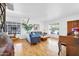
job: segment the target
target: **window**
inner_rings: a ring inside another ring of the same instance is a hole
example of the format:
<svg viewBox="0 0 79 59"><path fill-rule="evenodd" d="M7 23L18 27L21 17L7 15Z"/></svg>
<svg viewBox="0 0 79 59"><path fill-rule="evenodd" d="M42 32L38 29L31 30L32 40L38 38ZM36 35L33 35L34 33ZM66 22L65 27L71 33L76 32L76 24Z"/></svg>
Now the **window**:
<svg viewBox="0 0 79 59"><path fill-rule="evenodd" d="M54 24L49 24L49 33L51 34L55 34L59 35L59 23L52 23Z"/></svg>
<svg viewBox="0 0 79 59"><path fill-rule="evenodd" d="M8 33L9 34L15 34L13 33L17 34L21 34L21 24L20 23L12 22L7 22L6 25L6 30Z"/></svg>

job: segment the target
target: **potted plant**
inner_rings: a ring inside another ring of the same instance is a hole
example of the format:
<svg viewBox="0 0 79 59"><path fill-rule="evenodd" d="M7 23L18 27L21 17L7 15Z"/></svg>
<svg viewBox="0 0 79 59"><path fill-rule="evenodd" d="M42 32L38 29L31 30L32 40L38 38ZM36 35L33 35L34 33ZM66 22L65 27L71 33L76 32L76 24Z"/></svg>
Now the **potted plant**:
<svg viewBox="0 0 79 59"><path fill-rule="evenodd" d="M30 37L29 36L30 32L32 29L34 25L33 24L29 24L29 18L26 23L22 23L23 26L26 31L26 37L29 42L30 42Z"/></svg>
<svg viewBox="0 0 79 59"><path fill-rule="evenodd" d="M27 32L31 31L33 27L33 24L29 24L29 18L26 23L22 23L22 24L24 28Z"/></svg>

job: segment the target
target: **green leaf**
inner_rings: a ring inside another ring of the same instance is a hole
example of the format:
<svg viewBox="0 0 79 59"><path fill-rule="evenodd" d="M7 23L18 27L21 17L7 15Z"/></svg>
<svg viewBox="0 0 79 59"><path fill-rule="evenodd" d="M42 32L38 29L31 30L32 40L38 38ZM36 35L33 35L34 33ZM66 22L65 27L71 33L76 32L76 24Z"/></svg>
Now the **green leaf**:
<svg viewBox="0 0 79 59"><path fill-rule="evenodd" d="M24 23L22 24L26 31L28 31L32 30L33 26L32 24L26 24Z"/></svg>

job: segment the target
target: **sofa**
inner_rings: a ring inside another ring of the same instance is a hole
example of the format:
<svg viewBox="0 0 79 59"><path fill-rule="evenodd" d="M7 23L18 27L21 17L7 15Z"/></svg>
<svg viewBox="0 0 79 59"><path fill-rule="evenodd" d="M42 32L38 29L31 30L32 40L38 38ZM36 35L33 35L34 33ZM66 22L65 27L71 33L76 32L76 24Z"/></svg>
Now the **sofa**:
<svg viewBox="0 0 79 59"><path fill-rule="evenodd" d="M31 44L35 43L39 43L40 42L41 32L32 32L27 35L27 39Z"/></svg>

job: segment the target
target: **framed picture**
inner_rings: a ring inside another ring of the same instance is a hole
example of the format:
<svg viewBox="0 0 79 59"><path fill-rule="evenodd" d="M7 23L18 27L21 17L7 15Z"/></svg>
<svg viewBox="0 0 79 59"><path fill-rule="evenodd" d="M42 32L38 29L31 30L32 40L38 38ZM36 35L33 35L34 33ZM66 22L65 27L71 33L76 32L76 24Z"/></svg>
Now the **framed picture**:
<svg viewBox="0 0 79 59"><path fill-rule="evenodd" d="M34 30L39 30L40 28L39 24L34 24Z"/></svg>

